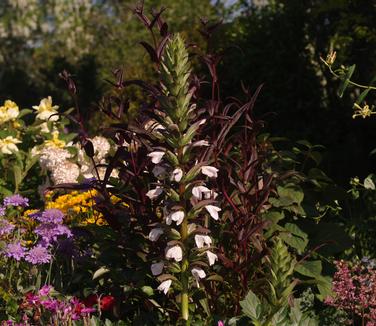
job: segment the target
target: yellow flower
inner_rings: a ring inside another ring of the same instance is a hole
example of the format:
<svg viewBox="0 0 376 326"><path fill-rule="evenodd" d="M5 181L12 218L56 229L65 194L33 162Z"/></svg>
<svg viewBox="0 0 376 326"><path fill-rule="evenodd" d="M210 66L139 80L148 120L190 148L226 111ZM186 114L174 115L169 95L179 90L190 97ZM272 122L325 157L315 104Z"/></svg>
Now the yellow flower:
<svg viewBox="0 0 376 326"><path fill-rule="evenodd" d="M59 139L59 132L57 131L53 131L52 134L52 139L50 140L46 140L44 141L44 145L47 146L59 148L64 148L66 144L65 141Z"/></svg>
<svg viewBox="0 0 376 326"><path fill-rule="evenodd" d="M354 113L352 117L354 119L359 116L360 117L364 118L369 117L373 114L376 114L376 112L373 111L373 105L370 109L369 107L370 106L366 104L362 107L356 103L354 103Z"/></svg>
<svg viewBox="0 0 376 326"><path fill-rule="evenodd" d="M0 107L0 124L8 121L16 119L19 114L19 109L16 103L10 100L6 100L4 103L4 105Z"/></svg>
<svg viewBox="0 0 376 326"><path fill-rule="evenodd" d="M33 106L33 109L36 110L37 115L37 119L48 121L56 121L59 119L58 115L53 115L57 113L57 109L60 107L56 106L58 105L52 106L52 100L51 96L47 96L49 97L41 100L39 106Z"/></svg>
<svg viewBox="0 0 376 326"><path fill-rule="evenodd" d="M3 154L11 154L18 151L18 148L16 144L21 143L21 141L11 136L7 136L6 138L2 139L0 139L0 152Z"/></svg>

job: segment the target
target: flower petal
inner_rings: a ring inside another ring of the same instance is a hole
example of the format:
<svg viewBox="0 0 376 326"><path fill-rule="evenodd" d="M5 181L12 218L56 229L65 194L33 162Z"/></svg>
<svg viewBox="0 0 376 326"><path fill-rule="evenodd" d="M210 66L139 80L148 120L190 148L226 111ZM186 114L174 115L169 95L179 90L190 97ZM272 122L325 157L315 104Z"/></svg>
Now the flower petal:
<svg viewBox="0 0 376 326"><path fill-rule="evenodd" d="M146 196L150 198L151 200L157 198L161 193L162 195L163 189L159 186L154 189L149 190L146 194Z"/></svg>
<svg viewBox="0 0 376 326"><path fill-rule="evenodd" d="M184 211L177 211L171 214L171 220L175 221L177 225L179 225L183 222L185 215Z"/></svg>
<svg viewBox="0 0 376 326"><path fill-rule="evenodd" d="M160 163L160 162L165 154L165 152L161 151L155 151L150 153L146 156L151 157L151 159L152 163L156 164Z"/></svg>
<svg viewBox="0 0 376 326"><path fill-rule="evenodd" d="M217 168L210 166L204 166L201 168L201 172L205 175L206 175L211 178L215 178L219 175L217 174L219 170Z"/></svg>
<svg viewBox="0 0 376 326"><path fill-rule="evenodd" d="M158 286L158 288L157 289L164 292L164 294L168 294L167 293L172 283L172 280L167 280L163 282Z"/></svg>
<svg viewBox="0 0 376 326"><path fill-rule="evenodd" d="M149 240L153 241L153 242L158 240L159 238L164 232L162 228L153 228L150 232L148 238L149 236Z"/></svg>
<svg viewBox="0 0 376 326"><path fill-rule="evenodd" d="M205 208L211 216L213 219L218 220L219 218L218 212L221 211L221 208L217 207L213 205L209 205L205 206Z"/></svg>
<svg viewBox="0 0 376 326"><path fill-rule="evenodd" d="M154 276L159 275L163 272L164 264L164 262L157 262L159 263L155 263L151 265L151 269L152 273Z"/></svg>
<svg viewBox="0 0 376 326"><path fill-rule="evenodd" d="M206 252L209 263L210 267L211 266L218 260L218 256L210 251L209 250L207 251Z"/></svg>
<svg viewBox="0 0 376 326"><path fill-rule="evenodd" d="M196 236L195 234L195 241L196 245L198 248L202 248L206 245L210 246L212 242L212 240L209 236L205 235L201 235L197 234Z"/></svg>
<svg viewBox="0 0 376 326"><path fill-rule="evenodd" d="M183 253L181 247L178 245L174 245L176 246L170 247L166 250L166 258L169 259L173 259L177 262L181 261L182 259Z"/></svg>

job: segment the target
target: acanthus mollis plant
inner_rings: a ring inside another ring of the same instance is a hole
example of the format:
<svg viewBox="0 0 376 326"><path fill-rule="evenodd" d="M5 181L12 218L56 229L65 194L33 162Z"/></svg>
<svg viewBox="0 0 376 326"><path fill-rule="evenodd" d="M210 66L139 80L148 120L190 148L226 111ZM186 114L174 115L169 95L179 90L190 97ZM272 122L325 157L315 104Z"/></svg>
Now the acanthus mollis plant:
<svg viewBox="0 0 376 326"><path fill-rule="evenodd" d="M187 50L182 39L178 34L170 38L163 54L160 67L161 87L161 93L158 99L158 106L154 110L153 114L155 122L152 127L152 135L158 139L158 144L148 155L155 165L152 172L157 178L154 188L150 189L146 195L160 207L162 215L162 223L155 224L149 235L150 240L156 241L160 238L167 241L163 259L156 258L156 262L152 266L152 273L162 282L158 288L167 294L171 285L180 292L181 310L181 318L186 321L189 319L189 303L193 287L200 287L201 280L207 276L207 267L215 263L217 256L212 250L213 240L210 236L208 217L218 221L221 209L216 202L217 193L208 187L208 181L217 177L218 169L210 165L210 157L204 161L198 161L199 154L202 148L209 145L207 140L200 138L199 130L206 120L200 117L200 112L192 100L194 89L189 87L190 69Z"/></svg>

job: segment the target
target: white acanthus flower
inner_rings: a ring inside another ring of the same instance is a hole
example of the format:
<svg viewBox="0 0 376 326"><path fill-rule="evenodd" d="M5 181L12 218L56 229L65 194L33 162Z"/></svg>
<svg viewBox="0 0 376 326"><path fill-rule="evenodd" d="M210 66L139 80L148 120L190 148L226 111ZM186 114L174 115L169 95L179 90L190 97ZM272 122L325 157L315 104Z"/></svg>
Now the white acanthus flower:
<svg viewBox="0 0 376 326"><path fill-rule="evenodd" d="M158 286L157 290L158 289L159 291L163 291L165 295L167 294L170 287L172 283L172 280L167 280L163 282Z"/></svg>
<svg viewBox="0 0 376 326"><path fill-rule="evenodd" d="M184 211L177 211L175 212L174 212L170 214L171 216L171 220L176 222L176 225L180 225L183 222L185 215Z"/></svg>
<svg viewBox="0 0 376 326"><path fill-rule="evenodd" d="M221 208L218 207L213 205L206 205L205 208L211 216L213 219L218 220L219 218L218 212L221 211Z"/></svg>
<svg viewBox="0 0 376 326"><path fill-rule="evenodd" d="M154 263L151 265L151 269L152 273L154 276L159 275L163 272L164 264L164 262L157 262L159 263Z"/></svg>
<svg viewBox="0 0 376 326"><path fill-rule="evenodd" d="M207 249L206 253L208 260L210 266L211 266L218 260L218 256L210 251L208 250Z"/></svg>
<svg viewBox="0 0 376 326"><path fill-rule="evenodd" d="M147 192L146 195L148 197L152 200L156 198L161 194L162 194L163 190L164 189L158 186L154 189L152 189Z"/></svg>
<svg viewBox="0 0 376 326"><path fill-rule="evenodd" d="M211 240L210 236L204 235L197 235L199 234L195 235L195 241L196 245L198 248L202 248L206 246L210 246L212 242L212 238Z"/></svg>
<svg viewBox="0 0 376 326"><path fill-rule="evenodd" d="M193 196L200 200L208 194L210 195L211 190L204 186L196 186L192 188L192 192Z"/></svg>
<svg viewBox="0 0 376 326"><path fill-rule="evenodd" d="M11 154L15 152L18 152L18 148L16 144L21 143L21 141L11 136L8 136L3 139L0 139L0 152L3 154Z"/></svg>
<svg viewBox="0 0 376 326"><path fill-rule="evenodd" d="M150 153L146 156L151 157L151 159L152 163L156 164L160 163L162 159L165 154L165 152L161 151L155 151Z"/></svg>
<svg viewBox="0 0 376 326"><path fill-rule="evenodd" d="M149 233L149 237L148 235L149 240L153 241L153 242L158 240L159 238L164 232L162 228L153 228Z"/></svg>
<svg viewBox="0 0 376 326"><path fill-rule="evenodd" d="M216 178L218 175L218 171L220 171L216 168L211 166L204 166L201 168L201 172L205 175L206 175L211 178Z"/></svg>
<svg viewBox="0 0 376 326"><path fill-rule="evenodd" d="M204 278L206 277L206 273L205 272L202 268L198 267L193 267L195 268L192 268L191 272L196 281L197 287L199 287L199 280Z"/></svg>
<svg viewBox="0 0 376 326"><path fill-rule="evenodd" d="M209 142L205 140L201 140L193 143L192 144L193 147L200 146L209 146Z"/></svg>
<svg viewBox="0 0 376 326"><path fill-rule="evenodd" d="M57 121L59 118L57 114L57 109L60 107L56 106L58 105L52 106L52 100L51 96L47 96L49 97L41 100L39 106L33 106L33 109L36 110L37 115L37 119L41 120L50 121Z"/></svg>
<svg viewBox="0 0 376 326"><path fill-rule="evenodd" d="M171 180L176 182L180 182L181 178L182 180L183 172L181 168L177 168L172 172L171 179Z"/></svg>
<svg viewBox="0 0 376 326"><path fill-rule="evenodd" d="M52 173L51 177L54 184L72 183L76 183L79 176L80 172L78 165L69 161L65 161L65 162L58 164L52 169Z"/></svg>
<svg viewBox="0 0 376 326"><path fill-rule="evenodd" d="M176 246L169 247L167 248L166 253L166 258L169 259L173 259L177 262L179 262L182 260L183 254L182 248L178 245L174 245Z"/></svg>

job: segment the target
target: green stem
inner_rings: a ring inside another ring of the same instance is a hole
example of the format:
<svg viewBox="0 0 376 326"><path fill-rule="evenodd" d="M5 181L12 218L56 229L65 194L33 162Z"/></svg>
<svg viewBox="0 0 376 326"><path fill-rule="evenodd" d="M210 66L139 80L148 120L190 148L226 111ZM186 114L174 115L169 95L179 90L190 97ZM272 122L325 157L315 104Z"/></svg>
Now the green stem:
<svg viewBox="0 0 376 326"><path fill-rule="evenodd" d="M187 325L188 325L189 313L189 295L188 291L189 283L189 276L187 275L189 264L187 257L187 252L185 252L184 257L182 264L181 279L182 288L181 297L181 316L183 320L187 321ZM188 221L185 217L181 225L181 239L184 244L188 236Z"/></svg>
<svg viewBox="0 0 376 326"><path fill-rule="evenodd" d="M356 83L350 80L349 79L349 84L357 87L365 89L376 90L376 87L372 86L369 86ZM321 59L328 68L332 75L336 77L337 78L342 79L344 78L333 71L331 65L325 62L325 60L321 58Z"/></svg>

